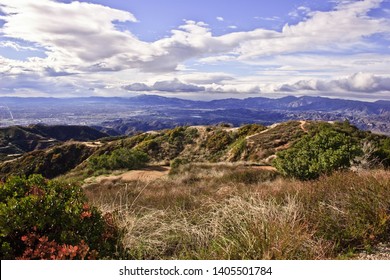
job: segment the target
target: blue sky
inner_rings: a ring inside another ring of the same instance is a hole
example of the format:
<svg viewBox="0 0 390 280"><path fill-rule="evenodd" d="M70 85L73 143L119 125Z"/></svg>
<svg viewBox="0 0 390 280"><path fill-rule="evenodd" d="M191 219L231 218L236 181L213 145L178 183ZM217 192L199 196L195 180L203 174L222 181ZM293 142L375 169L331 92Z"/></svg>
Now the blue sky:
<svg viewBox="0 0 390 280"><path fill-rule="evenodd" d="M280 97L287 95L308 95L370 100L390 99L390 0L275 0L271 1L253 0L187 0L135 0L124 1L90 0L86 1L24 0L0 0L0 95L23 96L130 96L138 94L157 94L196 99L210 99L253 96Z"/></svg>

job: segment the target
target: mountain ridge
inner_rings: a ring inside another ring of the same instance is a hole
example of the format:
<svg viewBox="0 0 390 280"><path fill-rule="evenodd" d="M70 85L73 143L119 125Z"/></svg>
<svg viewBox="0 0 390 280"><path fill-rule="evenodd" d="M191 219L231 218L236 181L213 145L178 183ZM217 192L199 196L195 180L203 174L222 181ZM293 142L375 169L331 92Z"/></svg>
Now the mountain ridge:
<svg viewBox="0 0 390 280"><path fill-rule="evenodd" d="M16 158L25 153L44 149L58 145L70 140L77 141L93 141L110 135L87 126L67 126L63 125L55 126L50 126L39 124L35 125L31 125L26 127L20 126L13 126L4 128L0 128L0 160L11 160Z"/></svg>
<svg viewBox="0 0 390 280"><path fill-rule="evenodd" d="M140 131L154 130L184 125L213 125L221 122L228 123L238 126L250 123L261 123L267 125L278 122L300 119L310 120L341 121L347 120L362 129L390 135L390 101L380 100L372 102L321 97L301 96L287 96L277 99L261 97L251 97L243 99L233 98L204 101L197 101L157 95L148 95L144 94L131 97L90 97L61 99L51 98L32 98L0 97L0 104L6 104L0 108L0 126L21 125L25 126L38 123L52 124L85 125L96 127L113 135L122 134L133 134Z"/></svg>
<svg viewBox="0 0 390 280"><path fill-rule="evenodd" d="M335 123L308 121L290 121L273 125L266 127L260 124L250 124L239 127L231 127L225 124L214 126L182 126L171 129L166 129L158 131L152 131L126 137L102 139L98 142L86 142L70 141L38 151L27 152L22 156L11 161L7 161L0 164L0 177L4 178L10 175L29 175L35 173L43 173L50 178L66 174L74 168L76 173L73 177L91 175L98 171L105 171L90 165L92 163L107 162L109 155L116 155L120 161L125 160L121 158L126 151L138 151L144 153L149 159L149 164L156 166L181 164L191 162L243 162L247 164L270 165L277 152L287 149L306 135L325 128L333 129L355 138L363 145L363 142L370 142L374 145L387 141L388 137L374 134L366 131L362 131L346 122Z"/></svg>

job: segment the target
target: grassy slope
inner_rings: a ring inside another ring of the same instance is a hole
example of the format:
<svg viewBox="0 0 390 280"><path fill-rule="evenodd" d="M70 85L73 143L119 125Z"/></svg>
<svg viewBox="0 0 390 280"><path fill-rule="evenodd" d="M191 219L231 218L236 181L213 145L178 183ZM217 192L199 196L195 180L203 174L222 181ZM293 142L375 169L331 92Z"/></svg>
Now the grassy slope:
<svg viewBox="0 0 390 280"><path fill-rule="evenodd" d="M138 259L329 259L350 257L361 249L367 249L381 241L389 241L390 219L388 212L390 205L390 175L388 171L376 171L359 173L347 172L339 172L312 182L303 182L281 178L271 171L261 171L248 167L244 168L231 165L192 165L178 175L152 182L107 182L99 186L86 187L85 190L91 202L105 212L113 212L119 225L123 231L122 243L128 250L126 257Z"/></svg>
<svg viewBox="0 0 390 280"><path fill-rule="evenodd" d="M237 161L262 162L279 151L287 148L307 133L313 133L320 128L331 124L290 122L242 134L239 130L218 127L210 128L198 127L195 136L187 143L180 133L176 136L173 131L150 135L143 135L122 141L121 145L142 148L157 162L180 158L185 162L201 162L205 163L178 165L176 172L168 178L152 182L133 181L129 182L114 181L85 189L90 200L102 210L116 213L117 222L123 230L122 244L128 249L128 258L143 259L326 259L350 257L361 249L370 250L377 242L389 241L390 220L388 210L390 206L390 175L388 171L356 172L339 172L312 182L301 182L282 178L272 171L260 170L255 167L224 163L214 164L206 162ZM378 136L362 132L346 124L333 124L333 128L360 139L374 139ZM178 153L176 138L183 140ZM186 128L183 135L189 132Z"/></svg>
<svg viewBox="0 0 390 280"><path fill-rule="evenodd" d="M103 170L97 172L89 167L87 159L90 155L95 156L110 154L115 150L122 148L141 150L149 156L151 165L169 165L173 163L173 167L190 162L243 162L247 164L270 165L277 152L288 148L307 133L313 133L321 127L325 125L331 126L363 141L363 139L372 139L382 137L371 133L361 131L347 124L340 123L332 124L327 124L319 122L306 122L292 121L271 126L267 128L260 125L249 125L238 128L232 128L220 126L198 127L178 127L174 129L142 134L131 137L114 140L109 140L98 147L91 149L84 147L85 152L72 153L72 164L67 163L68 156L59 158L53 166L49 164L52 160L52 155L49 150L42 152L34 152L14 161L7 162L0 165L0 176L3 178L13 174L23 174L23 170L27 170L27 174L34 172L41 172L39 168L23 168L27 166L44 166L46 174L51 178L60 175L71 178L84 179L94 174L108 172ZM66 165L68 168L58 169L58 164ZM68 151L64 147L63 152ZM72 168L76 169L69 173Z"/></svg>

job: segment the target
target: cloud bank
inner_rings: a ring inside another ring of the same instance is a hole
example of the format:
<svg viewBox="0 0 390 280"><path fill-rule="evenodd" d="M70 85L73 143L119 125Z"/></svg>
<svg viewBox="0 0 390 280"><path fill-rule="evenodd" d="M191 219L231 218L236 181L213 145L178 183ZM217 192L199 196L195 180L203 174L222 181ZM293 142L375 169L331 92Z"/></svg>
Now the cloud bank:
<svg viewBox="0 0 390 280"><path fill-rule="evenodd" d="M376 68L370 64L364 65L368 73L360 73L358 67L340 63L334 66L351 74L346 78L337 78L330 81L303 77L298 81L288 81L294 65L278 65L278 70L287 81L267 81L263 77L265 73L276 73L274 62L283 56L302 56L306 53L312 53L325 59L331 54L365 53L369 55L375 52L379 47L368 38L375 35L390 38L390 22L388 18L370 16L370 11L379 7L383 1L379 0L349 1L340 1L331 11L313 11L306 7L297 7L297 17L302 13L306 16L295 24L287 24L279 31L260 28L247 31L236 31L232 28L229 33L218 36L214 35L210 26L203 22L188 20L181 25L173 29L167 37L151 42L142 41L129 30L119 30L117 23L137 24L137 19L131 12L115 9L101 5L83 2L63 3L51 0L0 0L0 20L4 22L0 30L0 48L10 48L16 51L40 51L44 54L40 57L31 56L23 60L10 59L0 56L0 92L15 92L19 89L51 92L49 87L62 86L64 90L89 88L88 84L96 84L97 77L103 79L101 73L105 74L107 80L100 81L115 88L139 92L157 91L162 92L222 92L243 93L316 91L320 92L337 91L356 93L389 91L389 78L376 74L385 70ZM226 65L227 73L223 73L220 79L202 79L200 74L210 77L213 65L221 65L217 71L220 76L220 68ZM198 68L202 66L205 70L190 69L181 70L181 66L190 62ZM332 69L311 63L312 68L328 70L327 77L333 76ZM136 71L142 79L129 78L125 73ZM275 61L266 66L260 65L271 58ZM215 19L222 24L225 20L219 16ZM256 77L254 72L263 73ZM121 74L113 79L116 72ZM193 75L193 79L188 79L188 75ZM115 85L111 84L112 80L117 81ZM256 62L259 68L255 72ZM286 63L279 59L278 63ZM34 80L39 82L27 83Z"/></svg>
<svg viewBox="0 0 390 280"><path fill-rule="evenodd" d="M370 73L365 73L359 72L345 78L341 78L339 79L326 81L322 80L302 80L297 82L293 84L285 84L280 87L277 91L288 92L317 91L326 92L337 92L341 91L348 92L360 92L369 93L386 92L390 91L390 76L380 76L374 75Z"/></svg>
<svg viewBox="0 0 390 280"><path fill-rule="evenodd" d="M129 85L128 85L123 88L129 91L143 92L147 91L147 92L151 91L166 92L203 92L206 90L205 87L195 85L191 84L187 84L182 82L177 79L173 79L175 80L167 81L160 81L155 83L151 86L147 86L146 84L142 83L136 83Z"/></svg>

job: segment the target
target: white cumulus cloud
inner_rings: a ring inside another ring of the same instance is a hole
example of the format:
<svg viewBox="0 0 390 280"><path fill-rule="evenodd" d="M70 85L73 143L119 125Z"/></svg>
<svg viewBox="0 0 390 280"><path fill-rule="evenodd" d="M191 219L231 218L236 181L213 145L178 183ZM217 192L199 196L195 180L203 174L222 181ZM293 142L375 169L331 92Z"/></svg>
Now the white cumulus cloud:
<svg viewBox="0 0 390 280"><path fill-rule="evenodd" d="M331 80L318 80L314 79L308 80L302 80L292 84L284 84L277 90L288 92L317 91L322 92L331 92L333 91L338 92L342 91L349 92L360 92L367 93L386 92L390 92L390 76L380 76L369 73L358 72L354 74L347 77Z"/></svg>
<svg viewBox="0 0 390 280"><path fill-rule="evenodd" d="M192 84L184 83L178 80L179 79L175 79L173 80L163 81L159 81L155 82L152 86L149 86L143 83L136 83L125 86L124 89L128 90L129 91L147 91L170 92L201 92L205 91L205 87Z"/></svg>

